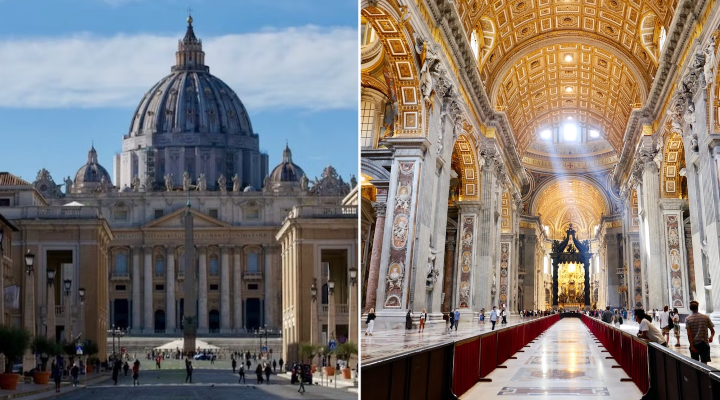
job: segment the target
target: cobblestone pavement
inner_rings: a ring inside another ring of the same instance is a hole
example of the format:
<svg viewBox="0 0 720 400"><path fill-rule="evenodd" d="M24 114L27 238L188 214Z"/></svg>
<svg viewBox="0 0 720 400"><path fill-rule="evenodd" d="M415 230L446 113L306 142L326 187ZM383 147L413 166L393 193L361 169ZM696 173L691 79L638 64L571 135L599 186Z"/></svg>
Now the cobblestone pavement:
<svg viewBox="0 0 720 400"><path fill-rule="evenodd" d="M51 397L72 400L115 400L136 398L141 399L206 399L212 395L212 400L241 399L333 399L343 400L357 399L357 394L341 389L326 388L313 385L306 385L306 391L304 395L297 392L299 385L291 385L288 380L271 375L269 384L256 384L255 374L247 375L245 384L238 384L238 375L229 370L225 372L209 369L194 369L192 384L185 384L185 372L178 369L152 370L146 371L140 370L140 386L133 387L131 376L120 375L117 386L110 380L70 393L54 396L50 393Z"/></svg>

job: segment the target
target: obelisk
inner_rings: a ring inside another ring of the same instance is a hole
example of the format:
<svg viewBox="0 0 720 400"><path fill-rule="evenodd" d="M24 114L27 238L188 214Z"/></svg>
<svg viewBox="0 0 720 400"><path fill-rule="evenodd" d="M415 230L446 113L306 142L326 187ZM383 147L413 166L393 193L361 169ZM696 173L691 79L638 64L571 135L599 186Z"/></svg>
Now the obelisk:
<svg viewBox="0 0 720 400"><path fill-rule="evenodd" d="M196 350L197 310L196 266L194 250L193 225L193 215L190 209L191 205L189 199L184 213L185 233L185 243L184 254L185 260L184 283L184 318L183 322L184 344L184 351L187 357L195 354Z"/></svg>

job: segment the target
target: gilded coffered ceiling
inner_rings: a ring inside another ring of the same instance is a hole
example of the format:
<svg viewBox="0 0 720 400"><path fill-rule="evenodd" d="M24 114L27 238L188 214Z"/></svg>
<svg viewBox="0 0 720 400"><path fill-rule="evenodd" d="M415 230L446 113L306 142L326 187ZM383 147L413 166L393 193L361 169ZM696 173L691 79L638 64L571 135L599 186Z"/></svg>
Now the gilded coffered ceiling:
<svg viewBox="0 0 720 400"><path fill-rule="evenodd" d="M679 0L455 0L455 4L468 37L476 36L479 48L478 66L490 99L498 110L506 112L517 140L517 149L522 159L541 129L556 127L571 118L584 128L599 130L617 154L621 152L626 125L633 107L638 107L644 102L656 72L661 43L672 20L672 12ZM607 161L616 156L608 153L602 160Z"/></svg>
<svg viewBox="0 0 720 400"><path fill-rule="evenodd" d="M571 222L582 239L588 239L594 235L594 231L606 209L605 199L597 188L591 184L581 180L569 179L555 182L544 188L539 195L535 205L535 214L540 215L544 225L548 227L547 233L550 238L557 239L562 238Z"/></svg>

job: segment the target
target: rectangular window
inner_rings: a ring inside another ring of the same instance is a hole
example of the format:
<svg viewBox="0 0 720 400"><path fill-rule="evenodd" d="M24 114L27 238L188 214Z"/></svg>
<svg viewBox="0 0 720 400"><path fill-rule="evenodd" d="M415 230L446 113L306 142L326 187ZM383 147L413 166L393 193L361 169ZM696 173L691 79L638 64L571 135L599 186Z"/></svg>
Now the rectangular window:
<svg viewBox="0 0 720 400"><path fill-rule="evenodd" d="M368 101L362 101L361 118L361 146L364 148L372 148L374 144L374 140L375 110L375 103Z"/></svg>
<svg viewBox="0 0 720 400"><path fill-rule="evenodd" d="M164 210L160 209L155 209L154 211L155 219L161 218L164 214Z"/></svg>
<svg viewBox="0 0 720 400"><path fill-rule="evenodd" d="M253 208L251 209L247 209L245 212L245 216L246 220L258 220L259 218L259 211L257 208Z"/></svg>
<svg viewBox="0 0 720 400"><path fill-rule="evenodd" d="M115 259L115 274L118 275L128 275L128 269L127 260L128 262L127 255L124 253L117 253Z"/></svg>
<svg viewBox="0 0 720 400"><path fill-rule="evenodd" d="M208 211L208 215L213 218L218 219L218 210L216 209L211 209Z"/></svg>
<svg viewBox="0 0 720 400"><path fill-rule="evenodd" d="M247 269L246 269L248 274L259 274L258 254L256 253L249 253L247 257Z"/></svg>
<svg viewBox="0 0 720 400"><path fill-rule="evenodd" d="M210 258L209 273L210 276L218 276L219 274L219 262L217 257L215 256L214 256Z"/></svg>
<svg viewBox="0 0 720 400"><path fill-rule="evenodd" d="M125 291L126 289L126 285L115 285L115 290L118 291Z"/></svg>
<svg viewBox="0 0 720 400"><path fill-rule="evenodd" d="M164 291L164 285L162 284L156 284L155 286L155 290L158 291Z"/></svg>
<svg viewBox="0 0 720 400"><path fill-rule="evenodd" d="M10 199L8 198L0 198L0 207L10 207Z"/></svg>
<svg viewBox="0 0 720 400"><path fill-rule="evenodd" d="M113 219L116 221L127 221L128 217L128 211L124 209L117 209L113 210Z"/></svg>
<svg viewBox="0 0 720 400"><path fill-rule="evenodd" d="M219 289L219 285L217 284L211 284L210 286L210 290L213 291L218 291Z"/></svg>
<svg viewBox="0 0 720 400"><path fill-rule="evenodd" d="M258 290L258 284L248 284L248 290Z"/></svg>

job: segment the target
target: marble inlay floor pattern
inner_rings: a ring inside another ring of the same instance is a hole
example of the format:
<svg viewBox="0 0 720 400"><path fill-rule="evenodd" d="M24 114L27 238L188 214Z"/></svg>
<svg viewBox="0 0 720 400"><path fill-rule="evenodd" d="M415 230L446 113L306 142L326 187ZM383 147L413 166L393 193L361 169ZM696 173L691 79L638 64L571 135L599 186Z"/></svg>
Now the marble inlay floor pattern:
<svg viewBox="0 0 720 400"><path fill-rule="evenodd" d="M487 399L503 396L530 397L544 399L573 399L600 396L609 399L635 400L641 398L642 394L632 382L620 382L621 378L628 378L621 368L611 368L617 364L613 359L606 359L607 353L601 353L604 348L596 344L586 327L579 319L568 318L561 320L541 335L535 342L514 355L517 359L508 360L503 365L508 367L496 369L488 377L493 381L478 383L460 398L464 400Z"/></svg>
<svg viewBox="0 0 720 400"><path fill-rule="evenodd" d="M459 341L476 336L481 333L491 331L491 324L465 321L461 320L458 330L448 333L444 322L428 325L422 333L418 333L416 329L407 331L402 329L382 330L376 329L372 336L364 336L364 330L367 326L363 324L361 335L361 352L362 363L374 362L426 347ZM501 327L512 326L535 318L521 318L517 316L508 316L508 324ZM497 324L496 328L500 328L501 324Z"/></svg>

